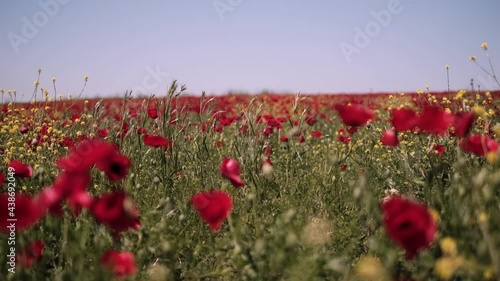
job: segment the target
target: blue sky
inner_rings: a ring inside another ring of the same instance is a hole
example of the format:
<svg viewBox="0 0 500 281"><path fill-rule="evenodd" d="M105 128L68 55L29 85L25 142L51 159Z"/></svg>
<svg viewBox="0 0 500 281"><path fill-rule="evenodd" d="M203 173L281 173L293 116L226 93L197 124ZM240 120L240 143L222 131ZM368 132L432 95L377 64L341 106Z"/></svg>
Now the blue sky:
<svg viewBox="0 0 500 281"><path fill-rule="evenodd" d="M40 84L53 94L51 78L55 76L58 94L78 94L83 86L83 76L90 76L83 97L122 96L126 90L163 95L174 78L188 87L188 93L197 95L204 91L210 94L223 94L230 90L254 93L264 90L293 93L379 92L410 92L430 86L430 90L447 90L445 65L449 64L451 89L468 88L471 78L481 82L483 89L497 87L468 58L475 54L478 62L487 67L487 59L479 44L487 41L493 62L500 73L499 0L472 1L455 1L393 0L359 1L236 0L104 1L51 0L23 1L7 0L0 3L0 88L17 90L18 96L31 97L38 68L42 69Z"/></svg>

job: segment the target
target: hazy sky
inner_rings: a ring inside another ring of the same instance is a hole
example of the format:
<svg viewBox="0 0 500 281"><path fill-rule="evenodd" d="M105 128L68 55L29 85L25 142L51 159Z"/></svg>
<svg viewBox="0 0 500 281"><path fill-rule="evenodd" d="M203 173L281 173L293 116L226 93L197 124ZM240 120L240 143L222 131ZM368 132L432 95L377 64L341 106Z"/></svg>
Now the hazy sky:
<svg viewBox="0 0 500 281"><path fill-rule="evenodd" d="M17 90L18 96L31 97L38 68L42 69L40 84L53 94L51 78L56 76L58 93L78 95L83 85L83 76L89 75L88 84L83 97L121 95L127 90L144 91L162 96L173 79L187 85L188 93L199 94L204 90L211 94L222 94L230 90L256 92L263 90L294 93L343 92L415 91L429 85L432 90L447 90L445 65L449 63L451 89L468 88L471 77L482 83L483 89L496 87L468 58L475 54L478 62L488 67L486 53L480 48L481 42L488 42L490 55L500 74L500 0L471 1L445 0L441 1L407 0L348 1L242 0L99 1L55 0L23 1L3 0L0 4L0 88Z"/></svg>

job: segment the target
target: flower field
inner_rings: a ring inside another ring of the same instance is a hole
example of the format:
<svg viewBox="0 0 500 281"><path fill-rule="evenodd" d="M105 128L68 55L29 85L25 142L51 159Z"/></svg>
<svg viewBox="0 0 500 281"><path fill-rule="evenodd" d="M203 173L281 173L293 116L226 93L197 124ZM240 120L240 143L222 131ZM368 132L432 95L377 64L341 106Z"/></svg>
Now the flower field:
<svg viewBox="0 0 500 281"><path fill-rule="evenodd" d="M500 280L500 164L498 142L500 135L500 91L417 92L403 94L284 95L264 94L254 96L238 95L194 97L183 95L184 88L173 82L166 96L136 97L126 94L123 99L42 101L25 104L5 102L0 109L0 183L0 248L1 280Z"/></svg>

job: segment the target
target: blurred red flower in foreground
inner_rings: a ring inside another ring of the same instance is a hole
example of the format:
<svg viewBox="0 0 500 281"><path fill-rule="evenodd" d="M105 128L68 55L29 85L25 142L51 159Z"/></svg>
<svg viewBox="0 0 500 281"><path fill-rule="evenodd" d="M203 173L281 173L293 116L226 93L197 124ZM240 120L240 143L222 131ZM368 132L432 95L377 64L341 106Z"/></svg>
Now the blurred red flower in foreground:
<svg viewBox="0 0 500 281"><path fill-rule="evenodd" d="M191 204L197 211L202 220L206 222L213 231L218 231L220 228L223 221L227 218L230 213L232 209L232 200L230 196L223 191L207 191L194 194L191 199Z"/></svg>
<svg viewBox="0 0 500 281"><path fill-rule="evenodd" d="M111 144L98 139L93 139L91 140L87 140L80 142L78 146L74 149L71 152L68 156L58 159L57 162L58 167L62 169L66 172L86 172L98 162L103 160L105 161L115 153L116 153L115 147Z"/></svg>
<svg viewBox="0 0 500 281"><path fill-rule="evenodd" d="M236 160L229 158L225 158L222 162L220 168L220 172L222 176L230 180L231 184L235 187L240 187L244 185L244 181L240 178L241 168L239 164Z"/></svg>
<svg viewBox="0 0 500 281"><path fill-rule="evenodd" d="M460 141L460 145L463 150L480 156L484 156L490 152L497 152L499 145L496 140L484 135L472 135L465 139Z"/></svg>
<svg viewBox="0 0 500 281"><path fill-rule="evenodd" d="M67 172L65 171L59 174L52 186L44 188L39 194L37 200L40 207L43 211L47 210L56 215L62 215L61 202L65 199L67 199L75 215L80 213L82 207L89 207L91 203L91 198L86 192L91 180L90 171L86 170L87 171L73 171Z"/></svg>
<svg viewBox="0 0 500 281"><path fill-rule="evenodd" d="M33 171L32 167L20 161L13 159L15 160L11 160L9 167L13 168L14 170L14 174L19 177L24 178L28 178L32 176L33 172Z"/></svg>
<svg viewBox="0 0 500 281"><path fill-rule="evenodd" d="M113 191L113 192L105 194L95 198L90 209L91 212L97 221L111 228L115 236L121 234L119 233L130 228L137 229L140 224L137 205L122 191Z"/></svg>
<svg viewBox="0 0 500 281"><path fill-rule="evenodd" d="M456 114L455 114L453 126L454 127L454 131L453 135L455 135L459 137L465 137L469 132L476 117L474 113L470 112L461 112Z"/></svg>
<svg viewBox="0 0 500 281"><path fill-rule="evenodd" d="M410 109L404 108L401 109L392 109L391 113L392 115L392 124L397 132L410 131L414 130L419 122L416 112Z"/></svg>
<svg viewBox="0 0 500 281"><path fill-rule="evenodd" d="M384 146L389 146L396 147L399 143L398 136L397 138L397 133L393 130L386 130L382 135L381 141Z"/></svg>
<svg viewBox="0 0 500 281"><path fill-rule="evenodd" d="M422 113L418 114L413 110L406 108L392 110L392 124L397 132L408 131L413 131L418 127L421 133L428 133L436 135L444 135L453 123L455 127L455 130L459 136L465 135L468 131L473 120L473 117L466 115L462 118L460 114L456 116L440 107L430 106L423 107Z"/></svg>
<svg viewBox="0 0 500 281"><path fill-rule="evenodd" d="M398 196L394 196L386 200L382 203L382 207L384 218L384 226L390 238L406 251L407 258L412 259L422 250L430 246L434 240L436 229L436 224L426 206L420 203L415 202Z"/></svg>
<svg viewBox="0 0 500 281"><path fill-rule="evenodd" d="M111 182L115 182L125 178L128 173L131 163L129 159L125 156L119 153L115 152L110 157L96 163L96 168L104 172L108 178Z"/></svg>
<svg viewBox="0 0 500 281"><path fill-rule="evenodd" d="M121 278L125 278L126 276L130 276L134 275L137 270L135 259L134 255L130 252L119 252L115 250L108 250L101 256L100 261L101 266L106 268L115 276Z"/></svg>
<svg viewBox="0 0 500 281"><path fill-rule="evenodd" d="M31 267L34 263L40 260L41 260L43 252L45 246L45 242L41 240L35 240L37 241L33 241L25 246L16 253L16 260L17 260L19 264L27 268Z"/></svg>
<svg viewBox="0 0 500 281"><path fill-rule="evenodd" d="M455 118L452 113L448 112L441 108L432 106L429 106L424 108L419 118L418 127L423 132L429 133L437 135L444 135L448 130L452 123L454 122Z"/></svg>
<svg viewBox="0 0 500 281"><path fill-rule="evenodd" d="M2 193L0 196L0 207L2 211L0 213L0 232L8 233L12 231L14 232L18 232L33 226L36 222L42 218L43 214L42 210L39 207L36 202L30 195L22 194L16 194L12 197L7 193ZM15 206L14 208L8 203L12 203L14 198ZM9 219L16 219L12 225Z"/></svg>
<svg viewBox="0 0 500 281"><path fill-rule="evenodd" d="M374 119L375 117L374 113L370 110L360 105L341 105L339 104L334 107L338 112L343 123L349 126L356 127L365 125L369 121Z"/></svg>
<svg viewBox="0 0 500 281"><path fill-rule="evenodd" d="M147 134L143 136L143 138L144 144L149 146L156 147L163 147L166 149L171 149L172 146L171 141L161 136Z"/></svg>

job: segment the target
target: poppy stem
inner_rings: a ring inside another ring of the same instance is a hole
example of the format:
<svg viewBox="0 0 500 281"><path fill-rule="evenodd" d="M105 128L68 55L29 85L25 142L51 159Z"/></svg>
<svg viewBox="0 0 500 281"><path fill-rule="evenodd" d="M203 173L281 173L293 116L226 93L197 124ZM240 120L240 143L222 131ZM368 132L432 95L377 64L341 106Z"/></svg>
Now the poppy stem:
<svg viewBox="0 0 500 281"><path fill-rule="evenodd" d="M482 222L479 218L478 220L478 224L488 249L494 272L495 272L495 276L497 276L497 281L500 281L500 262L498 253L496 249L495 243L489 232L486 222Z"/></svg>
<svg viewBox="0 0 500 281"><path fill-rule="evenodd" d="M494 272L497 279L495 280L500 281L500 262L499 255L496 248L496 244L488 230L487 219L484 219L484 214L481 210L477 216L477 222L485 243L487 247L493 269ZM474 184L472 191L472 202L476 204L479 210L483 207L483 203L481 201L481 196L480 192L482 189L482 184L480 185Z"/></svg>

